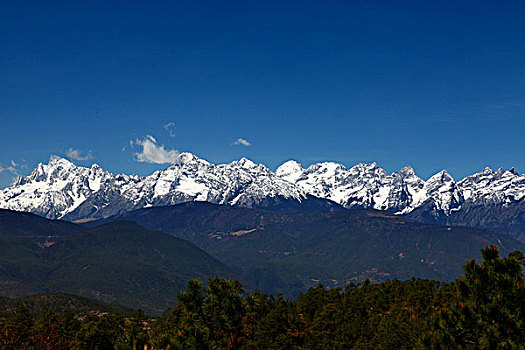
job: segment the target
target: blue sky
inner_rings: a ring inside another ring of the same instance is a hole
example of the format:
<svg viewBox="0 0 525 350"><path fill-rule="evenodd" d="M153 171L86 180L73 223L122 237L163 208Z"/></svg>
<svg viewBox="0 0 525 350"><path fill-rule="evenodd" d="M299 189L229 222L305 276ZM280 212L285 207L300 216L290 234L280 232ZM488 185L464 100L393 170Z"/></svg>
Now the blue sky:
<svg viewBox="0 0 525 350"><path fill-rule="evenodd" d="M78 165L100 164L105 170L145 175L168 165L159 163L171 159L177 151L189 151L213 162L228 162L244 156L273 168L291 158L306 166L317 161L336 161L348 165L374 161L391 173L410 163L423 179L444 168L458 179L487 167L515 168L523 174L525 167L525 6L517 2L453 1L449 2L403 1L259 1L195 1L55 2L19 1L3 4L0 13L0 188L8 185L15 174L27 175L38 162L47 162L50 155L69 156Z"/></svg>

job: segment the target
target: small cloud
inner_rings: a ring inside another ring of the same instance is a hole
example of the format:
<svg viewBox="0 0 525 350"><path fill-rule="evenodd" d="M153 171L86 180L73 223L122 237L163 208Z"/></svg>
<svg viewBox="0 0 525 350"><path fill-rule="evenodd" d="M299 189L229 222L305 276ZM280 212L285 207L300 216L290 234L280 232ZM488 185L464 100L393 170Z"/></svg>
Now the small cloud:
<svg viewBox="0 0 525 350"><path fill-rule="evenodd" d="M157 145L156 139L152 135L148 135L143 139L134 141L134 145L142 147L142 151L134 154L138 162L142 162L158 164L170 164L177 163L179 159L179 152L176 150L168 150L161 146Z"/></svg>
<svg viewBox="0 0 525 350"><path fill-rule="evenodd" d="M14 174L18 174L18 173L17 169L11 166L6 168L5 168L1 166L0 167L0 173L2 173L6 171L8 171Z"/></svg>
<svg viewBox="0 0 525 350"><path fill-rule="evenodd" d="M128 144L129 145L124 146L121 151L124 152L128 147L132 149L133 149L134 144L133 140L130 140Z"/></svg>
<svg viewBox="0 0 525 350"><path fill-rule="evenodd" d="M13 166L13 164L16 164L14 161L11 161L12 166L7 167L2 167L0 164L0 174L7 171L10 172L15 175L18 175L19 173L18 168L17 170L16 165Z"/></svg>
<svg viewBox="0 0 525 350"><path fill-rule="evenodd" d="M86 155L82 155L81 153L82 152L78 150L71 147L66 153L67 157L68 157L71 159L82 161L88 160L93 158L90 150Z"/></svg>
<svg viewBox="0 0 525 350"><path fill-rule="evenodd" d="M175 137L175 132L177 128L176 129L175 123L171 122L170 122L165 125L164 124L164 128L169 135L171 137Z"/></svg>
<svg viewBox="0 0 525 350"><path fill-rule="evenodd" d="M233 144L234 145L239 145L248 147L252 145L251 144L248 140L242 138L238 138Z"/></svg>

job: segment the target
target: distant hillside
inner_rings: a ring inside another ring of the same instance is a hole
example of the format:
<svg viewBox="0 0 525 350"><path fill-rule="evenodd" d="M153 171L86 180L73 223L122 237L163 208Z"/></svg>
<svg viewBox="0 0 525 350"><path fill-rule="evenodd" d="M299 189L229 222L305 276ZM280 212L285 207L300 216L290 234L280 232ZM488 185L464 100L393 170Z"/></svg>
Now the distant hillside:
<svg viewBox="0 0 525 350"><path fill-rule="evenodd" d="M240 278L225 265L188 241L157 231L147 230L133 222L114 222L89 230L70 224L77 233L68 235L65 230L60 236L34 235L19 236L15 235L5 235L0 237L0 294L10 297L18 297L30 294L50 292L61 292L77 294L115 304L142 309L151 314L158 314L174 304L178 292L186 286L188 280L196 278L205 280L209 277L218 275L227 278L236 279ZM11 232L23 231L20 226L26 227L25 213L1 218L0 227L10 227ZM57 223L46 220L41 222L36 218L30 217L40 224L47 222L52 227L40 226L41 232L51 232Z"/></svg>
<svg viewBox="0 0 525 350"><path fill-rule="evenodd" d="M478 257L481 248L493 243L498 245L504 255L515 249L523 250L523 244L507 235L477 229L423 224L385 212L370 210L352 210L311 213L284 213L192 202L169 207L159 207L142 209L104 220L132 220L148 228L161 230L192 241L228 265L240 269L245 277L259 288L270 293L283 292L290 297L320 282L330 286L342 286L350 281L358 281L368 278L376 282L394 278L407 279L417 277L449 281L461 274L462 263L472 257Z"/></svg>
<svg viewBox="0 0 525 350"><path fill-rule="evenodd" d="M67 310L73 311L76 315L80 315L92 312L97 312L104 313L104 312L128 315L132 313L133 309L106 303L93 299L70 294L58 293L47 293L27 296L13 299L0 296L0 317L5 317L15 310L20 305L25 305L32 313L37 314L45 308L58 312L63 312Z"/></svg>
<svg viewBox="0 0 525 350"><path fill-rule="evenodd" d="M464 210L454 211L448 215L444 215L437 209L433 203L428 202L405 216L420 222L445 225L466 225L474 227L481 227L498 232L507 232L520 241L525 242L525 196L519 200L508 203L483 203L479 204L473 203L467 203L463 204Z"/></svg>
<svg viewBox="0 0 525 350"><path fill-rule="evenodd" d="M66 236L76 234L85 231L85 228L66 221L58 220L50 220L33 214L4 209L0 209L0 237L32 236L36 237L51 236Z"/></svg>

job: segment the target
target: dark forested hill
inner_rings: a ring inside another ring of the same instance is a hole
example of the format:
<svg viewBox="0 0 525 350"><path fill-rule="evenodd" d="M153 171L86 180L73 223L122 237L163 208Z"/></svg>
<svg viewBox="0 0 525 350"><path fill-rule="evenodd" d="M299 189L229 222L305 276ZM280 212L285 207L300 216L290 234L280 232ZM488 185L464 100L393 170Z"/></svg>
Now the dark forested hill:
<svg viewBox="0 0 525 350"><path fill-rule="evenodd" d="M8 216L3 216L0 221L1 232L37 232L46 234L6 235L0 236L0 295L14 297L45 292L66 292L94 298L107 302L142 309L151 314L160 313L175 302L176 295L186 284L188 280L193 278L204 279L218 275L228 278L240 278L225 265L188 241L157 231L147 230L133 222L114 222L89 230L67 223L63 228L61 223L30 216L38 225L32 226L27 224L26 214L12 213ZM56 231L61 235L50 235ZM55 230L60 226L63 231Z"/></svg>
<svg viewBox="0 0 525 350"><path fill-rule="evenodd" d="M25 305L32 313L38 313L45 309L49 309L59 313L69 310L75 312L78 316L87 313L96 312L103 313L107 312L128 315L132 313L133 309L105 303L94 299L79 296L71 294L59 293L46 293L27 296L13 299L0 296L0 317L4 317L10 314L20 305Z"/></svg>
<svg viewBox="0 0 525 350"><path fill-rule="evenodd" d="M462 263L470 257L479 257L480 248L493 243L498 245L504 255L515 249L523 250L523 244L509 236L488 231L462 227L451 227L418 223L409 219L374 210L351 210L313 213L309 212L283 213L215 205L207 203L192 202L174 206L142 209L101 221L122 220L132 220L147 228L160 230L192 241L225 263L242 271L245 278L264 291L272 293L283 292L290 297L320 282L330 286L342 286L350 281L359 281L368 278L375 282L393 278L408 279L413 276L441 280L451 280L460 274Z"/></svg>
<svg viewBox="0 0 525 350"><path fill-rule="evenodd" d="M65 236L75 234L86 230L84 228L66 221L58 220L50 220L33 214L4 209L0 209L0 237L31 236Z"/></svg>

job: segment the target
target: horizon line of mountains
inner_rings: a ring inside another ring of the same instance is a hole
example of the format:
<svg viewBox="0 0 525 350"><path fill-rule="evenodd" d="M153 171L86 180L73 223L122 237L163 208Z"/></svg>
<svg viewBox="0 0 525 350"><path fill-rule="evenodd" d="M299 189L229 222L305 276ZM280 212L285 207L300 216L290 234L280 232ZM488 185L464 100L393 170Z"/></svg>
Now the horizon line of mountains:
<svg viewBox="0 0 525 350"><path fill-rule="evenodd" d="M383 210L422 222L455 226L460 225L489 229L511 235L523 241L525 237L525 174L519 174L514 169L494 171L486 168L457 182L444 170L425 181L418 177L410 165L390 175L375 163L359 164L347 169L344 165L330 162L317 163L305 169L299 163L292 160L282 164L274 173L262 164L256 164L245 158L226 164L213 164L190 153L181 153L177 162L164 169L144 177L123 174L113 175L95 164L89 168L78 166L63 158L52 156L47 164L40 163L29 176L21 176L10 186L0 192L0 208L33 213L51 219L77 220L105 218L133 210L150 207L171 205L192 201L202 201L218 204L283 211L297 210L297 205L312 211L328 211L357 208Z"/></svg>

